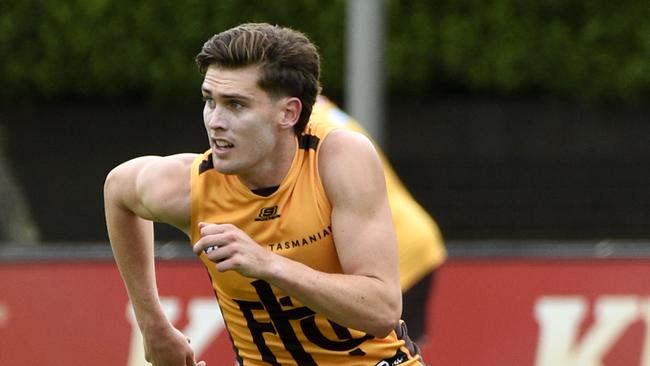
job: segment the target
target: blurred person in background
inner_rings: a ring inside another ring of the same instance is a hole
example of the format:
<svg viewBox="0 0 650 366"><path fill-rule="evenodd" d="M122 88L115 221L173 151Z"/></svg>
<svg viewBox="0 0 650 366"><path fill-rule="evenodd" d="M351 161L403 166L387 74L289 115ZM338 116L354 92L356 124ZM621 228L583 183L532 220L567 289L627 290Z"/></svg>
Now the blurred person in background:
<svg viewBox="0 0 650 366"><path fill-rule="evenodd" d="M376 146L381 158L386 182L389 202L398 242L399 256L400 283L403 294L403 312L402 317L408 326L409 334L420 346L426 344L427 302L434 285L435 271L446 259L446 251L441 233L436 222L413 197L400 179L387 159ZM312 114L311 123L332 123L338 126L370 136L357 121L344 112L325 96L319 95Z"/></svg>
<svg viewBox="0 0 650 366"><path fill-rule="evenodd" d="M0 242L4 242L22 244L37 244L40 239L39 230L32 217L21 190L14 178L8 159L5 158L4 146L5 144L2 126L0 124Z"/></svg>
<svg viewBox="0 0 650 366"><path fill-rule="evenodd" d="M203 361L197 363L187 338L168 321L160 303L155 278L152 221L164 222L180 229L190 237L194 250L208 271L239 364L356 365L423 365L418 347L410 339L400 315L402 311L397 244L379 156L367 137L329 124L313 124L308 121L319 90L320 60L315 46L301 32L266 24L244 24L213 36L196 58L203 77L204 121L211 149L202 154L181 154L163 157L147 156L128 161L110 171L104 187L107 227L113 251L143 336L146 356L154 365L205 365Z"/></svg>

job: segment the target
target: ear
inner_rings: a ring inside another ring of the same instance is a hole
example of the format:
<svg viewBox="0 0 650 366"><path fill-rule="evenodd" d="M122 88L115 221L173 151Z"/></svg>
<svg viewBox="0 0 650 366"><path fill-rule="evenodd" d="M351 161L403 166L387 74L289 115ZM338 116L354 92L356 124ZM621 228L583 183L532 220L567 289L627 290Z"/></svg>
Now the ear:
<svg viewBox="0 0 650 366"><path fill-rule="evenodd" d="M282 101L282 105L280 126L284 128L292 128L297 123L302 111L302 104L299 98L295 97L287 97Z"/></svg>

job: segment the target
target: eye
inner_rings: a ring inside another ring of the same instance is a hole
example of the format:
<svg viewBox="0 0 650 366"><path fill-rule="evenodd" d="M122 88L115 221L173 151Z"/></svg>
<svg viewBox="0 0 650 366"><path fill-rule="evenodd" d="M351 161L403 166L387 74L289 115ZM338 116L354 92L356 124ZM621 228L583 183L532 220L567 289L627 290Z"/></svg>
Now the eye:
<svg viewBox="0 0 650 366"><path fill-rule="evenodd" d="M211 98L207 96L204 96L203 99L205 103L205 104L208 108L213 109L215 108L215 101Z"/></svg>
<svg viewBox="0 0 650 366"><path fill-rule="evenodd" d="M228 107L232 109L233 110L239 110L243 108L244 106L242 103L236 100L229 100L227 103Z"/></svg>

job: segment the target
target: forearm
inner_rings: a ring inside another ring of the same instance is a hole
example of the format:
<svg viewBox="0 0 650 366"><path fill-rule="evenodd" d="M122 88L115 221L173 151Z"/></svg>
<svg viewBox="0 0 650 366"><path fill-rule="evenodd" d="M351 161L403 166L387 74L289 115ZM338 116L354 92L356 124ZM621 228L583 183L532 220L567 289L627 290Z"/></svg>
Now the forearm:
<svg viewBox="0 0 650 366"><path fill-rule="evenodd" d="M105 209L107 229L111 246L118 269L123 280L141 330L148 327L153 327L167 322L159 300L155 277L153 239L153 223L141 217L125 204L121 192L114 187L119 186L121 182L115 182L110 179L106 182L105 193Z"/></svg>
<svg viewBox="0 0 650 366"><path fill-rule="evenodd" d="M155 278L153 246L152 223L135 217L128 223L119 224L119 230L109 230L110 241L116 263L127 290L128 295L134 309L135 314L141 329L145 326L163 319L163 315L159 300Z"/></svg>
<svg viewBox="0 0 650 366"><path fill-rule="evenodd" d="M339 274L320 272L305 265L277 255L272 264L265 280L284 291L290 296L300 300L304 305L341 325L362 331L378 337L384 336L394 328L401 314L401 296L398 287L392 286L377 278L361 275Z"/></svg>

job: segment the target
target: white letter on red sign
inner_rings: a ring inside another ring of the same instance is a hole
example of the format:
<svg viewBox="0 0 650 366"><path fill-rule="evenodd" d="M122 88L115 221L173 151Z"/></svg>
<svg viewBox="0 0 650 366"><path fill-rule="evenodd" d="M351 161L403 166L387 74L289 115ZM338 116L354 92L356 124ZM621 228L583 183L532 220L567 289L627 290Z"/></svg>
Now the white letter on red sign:
<svg viewBox="0 0 650 366"><path fill-rule="evenodd" d="M180 331L191 340L191 345L195 354L198 359L210 344L224 328L224 322L219 308L215 299L210 297L204 298L193 298L188 303L187 309L188 323L186 327ZM144 347L142 337L133 312L132 306L129 302L127 305L127 317L132 327L131 343L129 353L128 366L138 366L151 365L144 360ZM170 322L174 323L180 318L181 312L180 300L176 298L161 298L161 303L165 313Z"/></svg>
<svg viewBox="0 0 650 366"><path fill-rule="evenodd" d="M630 326L640 315L640 306L638 298L626 296L603 296L596 301L594 312L594 323L581 340L576 340L580 324L584 319L588 309L587 301L582 297L559 297L549 296L540 298L535 305L535 316L540 327L536 359L536 366L601 366L603 357L616 342L626 328Z"/></svg>

